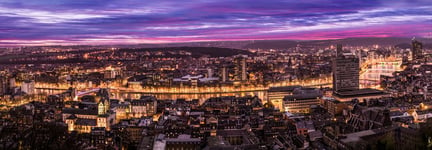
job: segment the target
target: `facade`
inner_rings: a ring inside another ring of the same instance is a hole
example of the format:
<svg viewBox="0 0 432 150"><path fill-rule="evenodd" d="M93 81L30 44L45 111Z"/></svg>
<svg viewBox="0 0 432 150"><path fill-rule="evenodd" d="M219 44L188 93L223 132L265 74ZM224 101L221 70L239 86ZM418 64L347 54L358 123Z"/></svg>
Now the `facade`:
<svg viewBox="0 0 432 150"><path fill-rule="evenodd" d="M322 94L318 91L312 90L314 91L304 91L304 92L291 95L285 96L283 100L283 107L285 112L294 113L301 113L299 114L309 113L310 111L310 107L313 105L319 105L320 101L321 97L322 99Z"/></svg>
<svg viewBox="0 0 432 150"><path fill-rule="evenodd" d="M95 127L103 127L107 130L110 130L111 125L112 125L116 122L115 117L115 112L110 111L109 101L107 100L101 99L98 104L95 104L98 106L90 106L83 108L67 108L63 109L62 114L63 121L68 125L68 131L76 131L80 133L90 133L92 128ZM93 104L87 104L90 105L95 105ZM97 107L97 109L94 108Z"/></svg>
<svg viewBox="0 0 432 150"><path fill-rule="evenodd" d="M21 86L21 91L26 93L27 94L34 94L35 92L35 82L33 81L27 80L23 82Z"/></svg>
<svg viewBox="0 0 432 150"><path fill-rule="evenodd" d="M333 79L333 89L334 93L337 93L341 91L345 91L358 90L359 88L359 60L357 56L351 53L343 53L342 50L342 46L338 44L337 49L337 54L332 63Z"/></svg>
<svg viewBox="0 0 432 150"><path fill-rule="evenodd" d="M283 98L288 95L292 95L295 89L300 88L302 88L299 86L289 86L285 87L273 87L269 88L267 98L268 102L272 104L274 107L278 109L282 112L284 111L283 106Z"/></svg>
<svg viewBox="0 0 432 150"><path fill-rule="evenodd" d="M151 116L155 114L156 114L157 105L157 101L156 98L149 96L143 96L145 97L141 97L140 100L132 100L131 103L131 117L135 118L139 118L145 116Z"/></svg>
<svg viewBox="0 0 432 150"><path fill-rule="evenodd" d="M115 110L116 114L116 119L119 120L125 119L138 118L152 116L156 114L157 105L157 101L155 97L149 96L142 96L140 99L128 100L126 102L120 103L115 103L110 106Z"/></svg>
<svg viewBox="0 0 432 150"><path fill-rule="evenodd" d="M324 99L323 97L323 105L324 107L328 112L330 114L333 116L342 114L343 110L349 107L348 106L346 103L341 102L336 99L330 98L328 98Z"/></svg>
<svg viewBox="0 0 432 150"><path fill-rule="evenodd" d="M213 69L211 68L207 68L207 76L208 78L212 78L214 73Z"/></svg>
<svg viewBox="0 0 432 150"><path fill-rule="evenodd" d="M102 147L106 145L106 137L107 137L105 128L101 127L93 127L90 133L91 141L92 146L98 147Z"/></svg>

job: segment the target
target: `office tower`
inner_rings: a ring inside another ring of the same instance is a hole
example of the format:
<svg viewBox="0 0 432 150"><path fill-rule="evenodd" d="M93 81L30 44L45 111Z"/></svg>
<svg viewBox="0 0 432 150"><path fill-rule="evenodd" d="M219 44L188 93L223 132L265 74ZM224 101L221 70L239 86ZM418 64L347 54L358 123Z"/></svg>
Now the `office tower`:
<svg viewBox="0 0 432 150"><path fill-rule="evenodd" d="M351 53L343 53L342 45L338 45L337 48L337 54L332 63L333 79L333 93L337 93L341 91L345 91L358 90L359 88L359 61L358 57Z"/></svg>
<svg viewBox="0 0 432 150"><path fill-rule="evenodd" d="M424 58L423 57L423 51L422 53L423 44L420 42L416 40L414 39L416 38L413 38L412 43L412 60L416 60Z"/></svg>
<svg viewBox="0 0 432 150"><path fill-rule="evenodd" d="M342 54L343 52L342 45L341 44L337 44L336 56L338 56Z"/></svg>
<svg viewBox="0 0 432 150"><path fill-rule="evenodd" d="M409 62L409 58L408 60L409 54L409 52L407 51L403 51L402 58L402 65L407 65Z"/></svg>
<svg viewBox="0 0 432 150"><path fill-rule="evenodd" d="M222 82L227 82L228 75L228 71L226 66L223 66L221 72L221 78Z"/></svg>
<svg viewBox="0 0 432 150"><path fill-rule="evenodd" d="M291 67L293 63L292 60L292 59L293 58L289 57L287 65Z"/></svg>
<svg viewBox="0 0 432 150"><path fill-rule="evenodd" d="M235 63L235 80L238 81L245 81L247 80L246 69L246 58L243 56L239 56L241 57L238 57L234 59Z"/></svg>
<svg viewBox="0 0 432 150"><path fill-rule="evenodd" d="M208 78L212 78L213 76L213 69L209 68L207 68L207 76Z"/></svg>
<svg viewBox="0 0 432 150"><path fill-rule="evenodd" d="M15 88L16 84L16 81L14 77L11 77L9 80L9 89L11 89Z"/></svg>

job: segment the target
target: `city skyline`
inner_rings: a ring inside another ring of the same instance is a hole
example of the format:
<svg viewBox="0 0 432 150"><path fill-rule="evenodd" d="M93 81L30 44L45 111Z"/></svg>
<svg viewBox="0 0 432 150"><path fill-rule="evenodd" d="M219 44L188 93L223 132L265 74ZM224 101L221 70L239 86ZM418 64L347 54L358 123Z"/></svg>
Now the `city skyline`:
<svg viewBox="0 0 432 150"><path fill-rule="evenodd" d="M307 40L336 39L354 37L430 37L432 29L432 5L425 0L388 2L382 1L325 1L291 2L274 0L262 2L258 1L218 1L184 2L169 1L157 2L121 1L116 0L108 1L41 1L35 2L6 0L0 3L0 46L64 45L99 44L128 44L215 41L288 39Z"/></svg>
<svg viewBox="0 0 432 150"><path fill-rule="evenodd" d="M389 2L381 0L362 1L312 0L307 2L282 0L203 0L191 2L178 2L171 0L145 2L125 0L46 0L42 1L2 0L0 7L0 149L68 150L216 150L220 149L285 150L291 149L348 150L381 149L432 149L432 11L432 5L423 0Z"/></svg>

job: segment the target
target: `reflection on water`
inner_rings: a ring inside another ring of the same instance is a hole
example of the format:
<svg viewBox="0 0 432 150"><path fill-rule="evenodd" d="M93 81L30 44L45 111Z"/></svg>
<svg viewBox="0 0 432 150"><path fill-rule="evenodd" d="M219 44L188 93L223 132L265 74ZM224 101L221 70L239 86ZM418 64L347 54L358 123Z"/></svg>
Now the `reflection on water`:
<svg viewBox="0 0 432 150"><path fill-rule="evenodd" d="M373 65L368 66L368 67L360 76L360 82L363 88L364 87L370 87L379 85L380 77L381 75L388 76L392 76L392 74L393 72L402 70L401 66L400 68L401 62L402 61L388 61L384 62L379 62Z"/></svg>

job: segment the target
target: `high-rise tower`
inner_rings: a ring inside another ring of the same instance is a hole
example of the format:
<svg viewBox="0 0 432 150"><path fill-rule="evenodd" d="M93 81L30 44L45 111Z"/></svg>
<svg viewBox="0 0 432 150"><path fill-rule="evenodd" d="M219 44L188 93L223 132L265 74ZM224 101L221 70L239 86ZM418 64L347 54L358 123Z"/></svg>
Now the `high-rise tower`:
<svg viewBox="0 0 432 150"><path fill-rule="evenodd" d="M341 91L345 91L358 90L359 88L359 61L358 57L354 54L350 53L343 53L343 50L341 45L337 45L337 54L332 63L333 79L333 93L337 93Z"/></svg>
<svg viewBox="0 0 432 150"><path fill-rule="evenodd" d="M418 60L423 58L423 53L422 48L423 50L423 44L420 42L416 40L414 39L416 38L413 38L412 43L412 60Z"/></svg>
<svg viewBox="0 0 432 150"><path fill-rule="evenodd" d="M228 71L226 66L223 66L221 70L221 81L223 82L227 82L228 80Z"/></svg>
<svg viewBox="0 0 432 150"><path fill-rule="evenodd" d="M239 56L241 57L238 57L234 59L235 63L235 80L238 81L245 81L247 80L246 67L246 58L243 56Z"/></svg>

